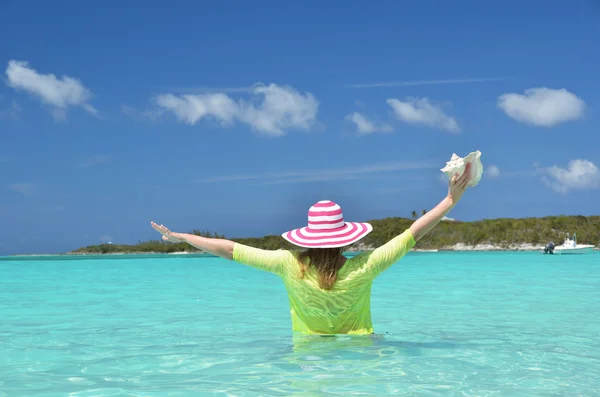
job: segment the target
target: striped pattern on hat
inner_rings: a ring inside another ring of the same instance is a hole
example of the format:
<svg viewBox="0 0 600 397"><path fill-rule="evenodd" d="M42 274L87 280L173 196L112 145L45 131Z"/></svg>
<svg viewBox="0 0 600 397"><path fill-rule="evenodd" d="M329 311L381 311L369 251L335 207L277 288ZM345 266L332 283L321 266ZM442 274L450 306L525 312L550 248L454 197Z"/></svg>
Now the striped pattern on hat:
<svg viewBox="0 0 600 397"><path fill-rule="evenodd" d="M341 247L352 244L365 236L372 231L372 227L369 223L351 222L345 222L341 207L333 201L325 200L316 203L308 210L308 226L292 230L282 234L285 239L293 244L301 247L316 248L326 248Z"/></svg>

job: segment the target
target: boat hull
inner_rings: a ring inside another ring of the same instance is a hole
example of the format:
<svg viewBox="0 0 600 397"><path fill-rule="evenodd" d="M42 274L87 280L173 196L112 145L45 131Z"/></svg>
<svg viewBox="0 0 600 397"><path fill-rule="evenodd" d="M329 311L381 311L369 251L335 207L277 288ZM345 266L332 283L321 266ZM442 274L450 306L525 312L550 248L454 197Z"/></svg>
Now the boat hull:
<svg viewBox="0 0 600 397"><path fill-rule="evenodd" d="M554 250L554 254L564 255L571 254L580 254L591 253L593 250L594 246L582 246L584 247L579 246L581 247L571 248L564 248L556 247Z"/></svg>

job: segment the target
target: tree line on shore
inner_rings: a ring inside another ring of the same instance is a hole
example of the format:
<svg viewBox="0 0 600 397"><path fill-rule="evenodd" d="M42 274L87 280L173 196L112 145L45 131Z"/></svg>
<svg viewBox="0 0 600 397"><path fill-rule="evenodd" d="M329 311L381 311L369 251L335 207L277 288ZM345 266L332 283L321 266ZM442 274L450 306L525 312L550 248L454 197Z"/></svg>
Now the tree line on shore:
<svg viewBox="0 0 600 397"><path fill-rule="evenodd" d="M489 219L469 222L453 221L443 221L419 242L417 247L423 249L442 249L460 243L470 246L486 244L507 248L511 245L528 243L542 245L551 241L557 244L561 244L567 233L577 233L578 242L600 246L600 216L550 216L541 218L527 218L515 219L511 218ZM199 252L199 250L185 243L167 243L161 240L150 240L131 245L115 244L102 244L83 247L70 252L70 254L149 253ZM369 221L373 226L374 230L362 240L347 248L349 250L370 250L382 245L408 228L417 216L416 211L412 211L412 219L393 217ZM230 238L231 240L263 249L298 249L278 235L269 235L264 237L244 238ZM215 238L225 238L224 235L209 231L193 230L191 234ZM427 213L423 209L422 214Z"/></svg>

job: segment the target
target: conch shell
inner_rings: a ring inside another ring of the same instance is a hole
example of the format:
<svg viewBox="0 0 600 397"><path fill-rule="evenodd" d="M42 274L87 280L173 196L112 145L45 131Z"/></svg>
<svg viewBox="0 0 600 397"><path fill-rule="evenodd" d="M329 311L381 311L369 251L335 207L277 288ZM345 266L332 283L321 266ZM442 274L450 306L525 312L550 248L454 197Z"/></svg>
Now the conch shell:
<svg viewBox="0 0 600 397"><path fill-rule="evenodd" d="M441 170L448 178L449 181L455 173L459 173L459 175L463 175L467 163L471 163L470 174L470 179L467 186L472 187L477 185L482 178L483 170L483 166L480 158L482 153L478 150L470 153L463 158L459 157L455 152L451 158Z"/></svg>

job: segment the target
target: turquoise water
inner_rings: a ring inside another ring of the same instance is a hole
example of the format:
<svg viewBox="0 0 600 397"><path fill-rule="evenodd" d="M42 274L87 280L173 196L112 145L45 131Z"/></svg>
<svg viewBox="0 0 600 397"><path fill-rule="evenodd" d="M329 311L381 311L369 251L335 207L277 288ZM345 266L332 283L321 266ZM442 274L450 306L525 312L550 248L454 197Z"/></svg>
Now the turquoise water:
<svg viewBox="0 0 600 397"><path fill-rule="evenodd" d="M346 395L453 396L598 396L600 384L600 254L573 256L549 256L536 253L411 253L375 281L371 303L377 337L291 337L288 304L284 288L275 276L217 258L173 257L143 257L57 258L0 260L0 397L166 396Z"/></svg>

